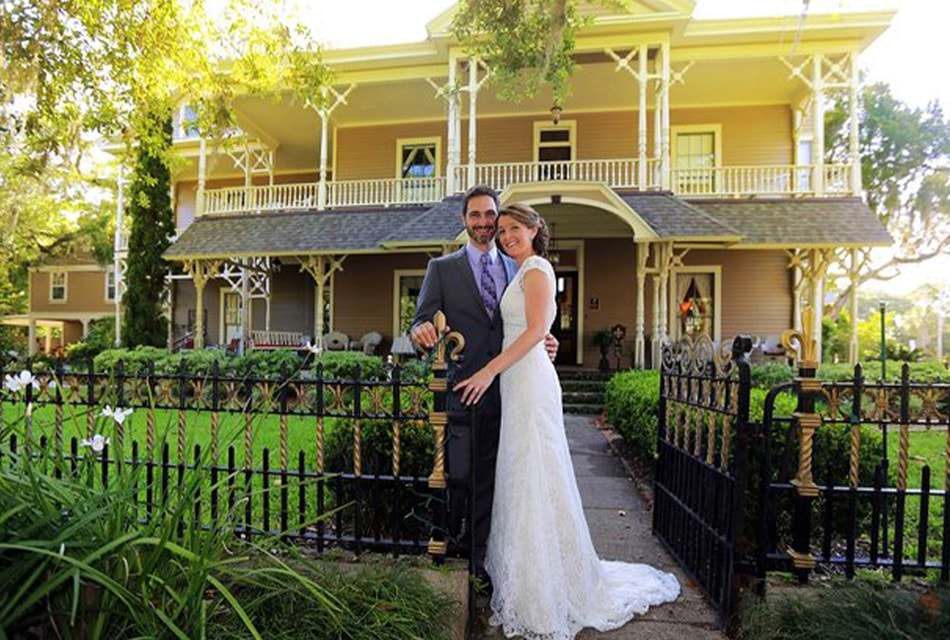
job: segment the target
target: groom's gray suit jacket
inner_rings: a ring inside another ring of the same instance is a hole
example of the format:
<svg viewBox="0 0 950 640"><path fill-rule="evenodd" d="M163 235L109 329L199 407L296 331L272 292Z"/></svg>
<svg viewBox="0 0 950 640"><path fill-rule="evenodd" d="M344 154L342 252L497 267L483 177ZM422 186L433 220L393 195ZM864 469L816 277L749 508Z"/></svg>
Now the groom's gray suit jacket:
<svg viewBox="0 0 950 640"><path fill-rule="evenodd" d="M461 381L475 373L501 352L503 335L500 305L502 291L498 291L499 303L493 316L489 317L481 297L464 247L458 251L430 261L418 299L414 324L432 320L438 310L444 311L450 329L460 332L466 341L462 362L449 366L448 381ZM500 397L497 377L492 386L483 397L479 408L484 415L500 414ZM506 279L509 284L517 271L516 262L499 251L498 255L505 267ZM457 394L449 393L449 411L460 410Z"/></svg>

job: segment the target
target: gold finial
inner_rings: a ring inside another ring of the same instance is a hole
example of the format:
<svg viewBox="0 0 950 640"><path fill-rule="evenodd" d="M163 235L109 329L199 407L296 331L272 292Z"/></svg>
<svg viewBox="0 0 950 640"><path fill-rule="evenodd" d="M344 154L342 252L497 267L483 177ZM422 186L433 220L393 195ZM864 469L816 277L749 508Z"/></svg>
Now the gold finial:
<svg viewBox="0 0 950 640"><path fill-rule="evenodd" d="M805 368L817 368L817 341L814 335L813 328L814 311L810 305L806 305L802 311L802 330L788 329L781 334L781 344L787 353L797 353L800 367ZM793 341L798 343L797 347L793 346Z"/></svg>
<svg viewBox="0 0 950 640"><path fill-rule="evenodd" d="M465 339L463 335L457 331L451 331L446 333L447 326L446 315L441 311L437 311L433 319L433 323L440 339L436 346L436 350L434 364L435 367L444 367L446 363L446 345L450 343L455 344L449 354L449 358L454 362L458 361L461 352L465 346Z"/></svg>

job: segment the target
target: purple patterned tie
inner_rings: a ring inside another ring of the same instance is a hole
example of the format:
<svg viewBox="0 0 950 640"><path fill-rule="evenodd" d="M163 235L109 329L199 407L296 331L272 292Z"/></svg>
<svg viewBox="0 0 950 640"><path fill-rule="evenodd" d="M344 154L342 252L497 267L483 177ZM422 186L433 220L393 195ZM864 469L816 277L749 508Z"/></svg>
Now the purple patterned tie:
<svg viewBox="0 0 950 640"><path fill-rule="evenodd" d="M481 267L480 274L480 290L482 299L489 317L493 317L497 306L497 290L495 281L489 269L490 261L490 256L487 252L480 255L480 263Z"/></svg>

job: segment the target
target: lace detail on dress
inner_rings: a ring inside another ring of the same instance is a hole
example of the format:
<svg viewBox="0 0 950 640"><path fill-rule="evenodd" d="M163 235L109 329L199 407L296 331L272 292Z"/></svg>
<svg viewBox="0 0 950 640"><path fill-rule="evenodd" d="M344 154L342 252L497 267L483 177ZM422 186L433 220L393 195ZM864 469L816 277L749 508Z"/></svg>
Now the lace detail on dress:
<svg viewBox="0 0 950 640"><path fill-rule="evenodd" d="M572 640L584 626L603 631L618 628L651 606L677 599L680 588L676 578L646 565L599 560L593 547L578 491L564 429L560 385L554 367L540 343L501 375L502 413L492 520L485 565L494 585L491 624L500 625L508 638L517 635L533 640ZM507 288L501 302L506 346L519 337L526 327L523 285L524 275L530 269L543 270L554 283L554 270L548 261L533 255L522 264L516 277L520 286ZM549 320L555 317L555 302L552 295Z"/></svg>

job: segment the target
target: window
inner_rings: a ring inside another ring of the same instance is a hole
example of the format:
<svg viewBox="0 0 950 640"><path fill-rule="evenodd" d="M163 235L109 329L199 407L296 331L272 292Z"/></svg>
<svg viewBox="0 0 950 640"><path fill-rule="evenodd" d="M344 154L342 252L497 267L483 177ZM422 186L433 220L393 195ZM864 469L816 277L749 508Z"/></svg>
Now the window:
<svg viewBox="0 0 950 640"><path fill-rule="evenodd" d="M676 338L687 336L696 339L703 334L714 340L718 340L721 314L720 305L720 278L721 270L719 266L699 267L690 266L674 269L671 281L671 337Z"/></svg>
<svg viewBox="0 0 950 640"><path fill-rule="evenodd" d="M539 165L537 172L537 180L562 180L571 179L573 175L571 162L576 159L576 121L562 121L559 125L554 125L544 122L534 122L534 156Z"/></svg>
<svg viewBox="0 0 950 640"><path fill-rule="evenodd" d="M416 304L425 274L425 270L395 270L394 276L393 337L408 334L416 312Z"/></svg>
<svg viewBox="0 0 950 640"><path fill-rule="evenodd" d="M427 202L439 200L438 187L434 179L438 177L441 160L441 138L424 138L400 139L396 143L397 155L396 161L397 177L402 180L399 185L399 201L405 203Z"/></svg>
<svg viewBox="0 0 950 640"><path fill-rule="evenodd" d="M684 125L672 127L673 142L672 155L673 167L676 173L676 188L680 193L691 194L716 193L716 175L715 168L721 166L721 125Z"/></svg>
<svg viewBox="0 0 950 640"><path fill-rule="evenodd" d="M109 302L114 302L116 299L116 291L115 270L110 268L105 273L105 299Z"/></svg>
<svg viewBox="0 0 950 640"><path fill-rule="evenodd" d="M67 299L67 273L63 271L59 272L50 272L50 281L49 300L52 302L65 302Z"/></svg>
<svg viewBox="0 0 950 640"><path fill-rule="evenodd" d="M178 111L178 121L174 129L174 139L194 139L199 137L199 132L197 128L197 111L191 106L186 104L182 104Z"/></svg>

